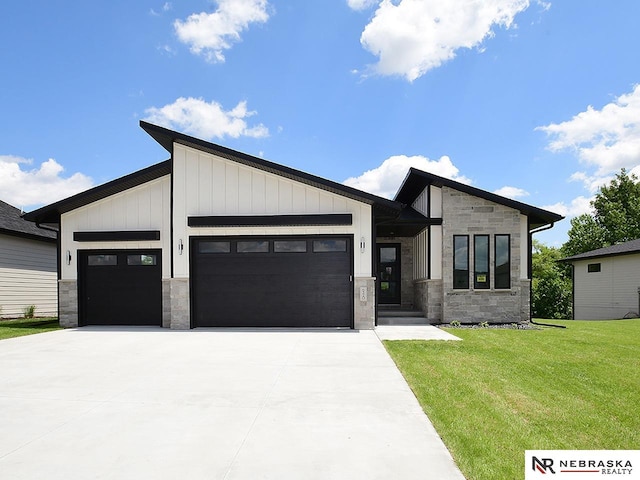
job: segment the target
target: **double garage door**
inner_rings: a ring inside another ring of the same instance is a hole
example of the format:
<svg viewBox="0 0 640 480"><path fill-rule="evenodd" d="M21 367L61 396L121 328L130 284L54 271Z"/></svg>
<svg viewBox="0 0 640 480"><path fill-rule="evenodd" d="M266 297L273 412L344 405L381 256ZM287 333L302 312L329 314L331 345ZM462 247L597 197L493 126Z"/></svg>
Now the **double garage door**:
<svg viewBox="0 0 640 480"><path fill-rule="evenodd" d="M195 237L191 242L192 326L241 327L351 327L353 306L352 269L352 238L347 236L315 237Z"/></svg>
<svg viewBox="0 0 640 480"><path fill-rule="evenodd" d="M339 236L253 237L194 237L191 241L191 327L351 327L353 307L352 266L352 236ZM162 325L162 263L160 250L96 250L79 252L79 312L81 325Z"/></svg>

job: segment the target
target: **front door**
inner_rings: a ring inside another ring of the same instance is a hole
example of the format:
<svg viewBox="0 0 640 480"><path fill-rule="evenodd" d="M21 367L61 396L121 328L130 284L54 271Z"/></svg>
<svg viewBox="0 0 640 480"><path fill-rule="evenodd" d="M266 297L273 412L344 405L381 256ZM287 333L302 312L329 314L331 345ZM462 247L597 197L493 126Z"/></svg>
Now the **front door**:
<svg viewBox="0 0 640 480"><path fill-rule="evenodd" d="M378 294L379 304L401 304L401 293L400 248L400 244L377 244L377 274Z"/></svg>

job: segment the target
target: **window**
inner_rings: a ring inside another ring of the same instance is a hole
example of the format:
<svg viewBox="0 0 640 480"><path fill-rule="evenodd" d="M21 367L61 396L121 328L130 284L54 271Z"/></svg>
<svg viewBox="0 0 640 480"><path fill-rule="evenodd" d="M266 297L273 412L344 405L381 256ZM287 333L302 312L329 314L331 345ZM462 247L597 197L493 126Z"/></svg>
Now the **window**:
<svg viewBox="0 0 640 480"><path fill-rule="evenodd" d="M279 253L303 253L307 251L307 242L304 240L287 241L276 240L274 243L274 252Z"/></svg>
<svg viewBox="0 0 640 480"><path fill-rule="evenodd" d="M138 254L134 255L127 255L127 265L132 266L152 266L156 265L157 260L156 255Z"/></svg>
<svg viewBox="0 0 640 480"><path fill-rule="evenodd" d="M601 264L599 263L595 263L591 264L588 264L587 269L588 273L596 273L601 271Z"/></svg>
<svg viewBox="0 0 640 480"><path fill-rule="evenodd" d="M237 241L237 253L269 253L269 241Z"/></svg>
<svg viewBox="0 0 640 480"><path fill-rule="evenodd" d="M474 235L474 289L486 289L490 288L489 275L489 235Z"/></svg>
<svg viewBox="0 0 640 480"><path fill-rule="evenodd" d="M322 240L313 240L313 252L347 252L347 241L343 239L326 239Z"/></svg>
<svg viewBox="0 0 640 480"><path fill-rule="evenodd" d="M117 255L101 254L96 255L88 255L88 266L113 266L117 265Z"/></svg>
<svg viewBox="0 0 640 480"><path fill-rule="evenodd" d="M454 261L453 284L453 289L469 289L469 237L465 235L454 235Z"/></svg>
<svg viewBox="0 0 640 480"><path fill-rule="evenodd" d="M510 250L510 235L495 235L495 259L494 257L495 265L495 289L510 289L511 287L510 280L511 282Z"/></svg>
<svg viewBox="0 0 640 480"><path fill-rule="evenodd" d="M230 253L230 242L226 241L201 241L198 245L198 252L207 254L212 253Z"/></svg>

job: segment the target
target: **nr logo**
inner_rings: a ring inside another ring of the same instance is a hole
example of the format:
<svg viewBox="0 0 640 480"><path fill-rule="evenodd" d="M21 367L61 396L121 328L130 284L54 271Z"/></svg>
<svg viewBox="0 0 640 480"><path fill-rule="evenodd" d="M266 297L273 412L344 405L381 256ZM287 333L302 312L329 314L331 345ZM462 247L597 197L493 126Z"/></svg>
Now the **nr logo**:
<svg viewBox="0 0 640 480"><path fill-rule="evenodd" d="M540 459L532 455L532 469L546 475L548 470L551 474L555 474L555 472L552 467L553 467L553 459L549 458L542 458Z"/></svg>

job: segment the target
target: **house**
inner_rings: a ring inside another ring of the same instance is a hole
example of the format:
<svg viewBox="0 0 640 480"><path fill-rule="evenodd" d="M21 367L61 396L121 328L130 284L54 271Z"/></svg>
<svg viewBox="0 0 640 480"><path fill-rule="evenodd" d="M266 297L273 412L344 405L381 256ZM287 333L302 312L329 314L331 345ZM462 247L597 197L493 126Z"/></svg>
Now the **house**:
<svg viewBox="0 0 640 480"><path fill-rule="evenodd" d="M559 215L422 171L410 170L394 201L381 197L142 121L140 126L170 153L170 159L27 214L25 218L41 225L59 226L61 243L60 320L64 326L107 324L154 325L182 329L204 326L245 327L317 327L374 328L381 305L420 309L430 322L518 322L530 319L531 234L563 218Z"/></svg>
<svg viewBox="0 0 640 480"><path fill-rule="evenodd" d="M573 319L591 320L628 318L640 316L640 239L602 248L569 257L561 260L571 264L573 281Z"/></svg>
<svg viewBox="0 0 640 480"><path fill-rule="evenodd" d="M0 200L0 317L7 318L23 316L25 308L35 305L35 314L39 316L50 315L55 316L57 312L57 247L56 232L39 228L31 222L25 220L21 217L22 211Z"/></svg>

